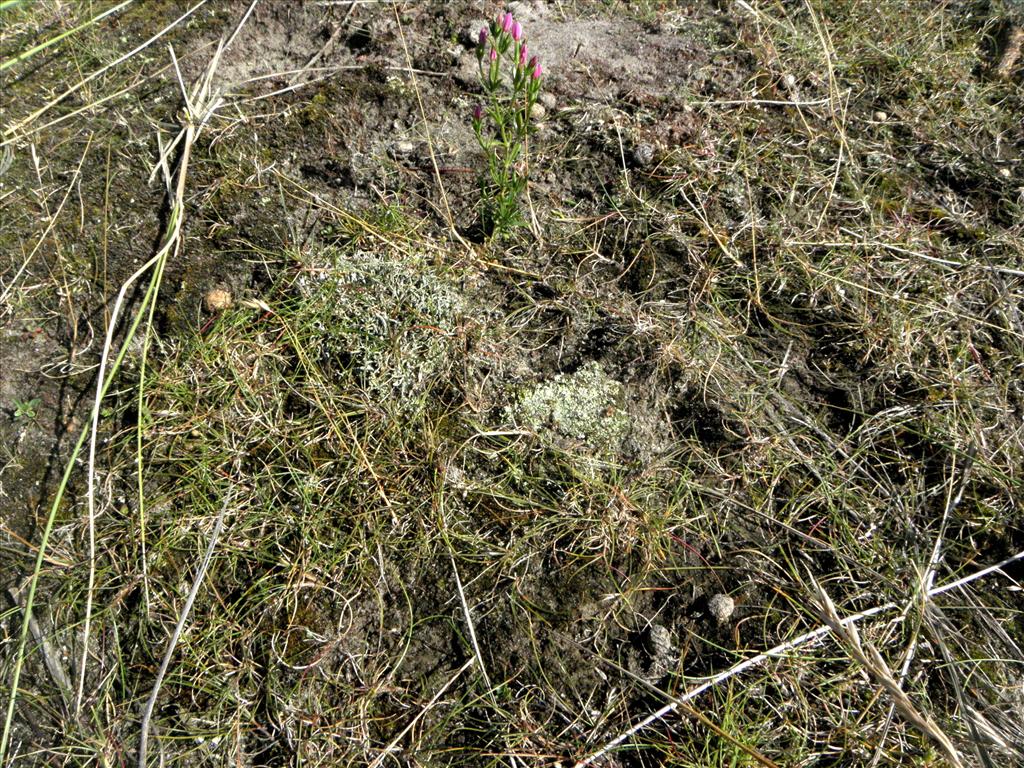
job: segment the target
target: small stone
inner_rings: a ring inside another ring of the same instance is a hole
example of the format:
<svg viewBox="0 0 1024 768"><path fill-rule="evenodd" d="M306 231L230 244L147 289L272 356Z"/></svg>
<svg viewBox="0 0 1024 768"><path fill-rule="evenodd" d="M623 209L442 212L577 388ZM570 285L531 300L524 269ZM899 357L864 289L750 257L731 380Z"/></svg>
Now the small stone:
<svg viewBox="0 0 1024 768"><path fill-rule="evenodd" d="M516 19L523 22L527 22L538 18L539 14L535 2L523 2L509 2L508 9Z"/></svg>
<svg viewBox="0 0 1024 768"><path fill-rule="evenodd" d="M214 288L207 292L203 300L204 306L207 311L211 313L218 313L231 307L233 303L233 298L230 292L221 288Z"/></svg>
<svg viewBox="0 0 1024 768"><path fill-rule="evenodd" d="M471 22L463 30L460 34L460 40L465 47L471 49L475 49L478 44L480 29L488 26L488 20L481 17L478 17Z"/></svg>
<svg viewBox="0 0 1024 768"><path fill-rule="evenodd" d="M663 660L672 656L672 638L671 633L665 626L658 624L652 624L649 630L648 637L649 652L655 660Z"/></svg>
<svg viewBox="0 0 1024 768"><path fill-rule="evenodd" d="M548 91L543 91L539 96L539 101L546 109L551 110L555 108L557 103L554 94Z"/></svg>
<svg viewBox="0 0 1024 768"><path fill-rule="evenodd" d="M791 91L795 89L796 85L796 79L794 75L790 73L788 73L782 77L782 85L787 91Z"/></svg>
<svg viewBox="0 0 1024 768"><path fill-rule="evenodd" d="M1005 178L1010 178L1012 174L1010 168L1004 167L999 169L998 174Z"/></svg>
<svg viewBox="0 0 1024 768"><path fill-rule="evenodd" d="M395 155L409 155L414 151L415 147L413 142L407 140L403 140L397 142L394 146Z"/></svg>
<svg viewBox="0 0 1024 768"><path fill-rule="evenodd" d="M541 103L537 102L532 105L530 111L530 117L535 120L539 120L543 118L546 114L546 109Z"/></svg>
<svg viewBox="0 0 1024 768"><path fill-rule="evenodd" d="M887 120L888 116L886 112L879 110L874 112L873 116L876 122L884 122Z"/></svg>
<svg viewBox="0 0 1024 768"><path fill-rule="evenodd" d="M708 610L718 623L722 623L728 620L734 612L735 608L735 601L730 596L720 593L713 596L708 603Z"/></svg>
<svg viewBox="0 0 1024 768"><path fill-rule="evenodd" d="M654 147L648 143L640 143L635 146L632 153L633 160L638 167L646 167L650 165L654 158Z"/></svg>

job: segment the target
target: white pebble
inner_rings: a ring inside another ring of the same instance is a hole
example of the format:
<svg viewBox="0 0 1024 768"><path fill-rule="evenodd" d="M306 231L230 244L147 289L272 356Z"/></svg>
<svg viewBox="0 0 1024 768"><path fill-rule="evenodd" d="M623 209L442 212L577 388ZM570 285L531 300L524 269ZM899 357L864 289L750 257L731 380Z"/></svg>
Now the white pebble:
<svg viewBox="0 0 1024 768"><path fill-rule="evenodd" d="M204 298L204 307L208 312L213 313L222 311L231 307L233 303L233 299L232 295L229 291L219 288L214 288L207 292Z"/></svg>
<svg viewBox="0 0 1024 768"><path fill-rule="evenodd" d="M711 614L715 619L719 623L727 621L732 615L735 609L735 601L730 596L720 593L715 595L709 600L708 609Z"/></svg>

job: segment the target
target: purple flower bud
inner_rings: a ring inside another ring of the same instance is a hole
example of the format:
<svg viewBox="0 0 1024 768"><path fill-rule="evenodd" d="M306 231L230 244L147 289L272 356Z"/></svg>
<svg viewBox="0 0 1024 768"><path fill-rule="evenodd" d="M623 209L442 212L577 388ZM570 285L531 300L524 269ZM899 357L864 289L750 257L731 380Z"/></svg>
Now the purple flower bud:
<svg viewBox="0 0 1024 768"><path fill-rule="evenodd" d="M484 113L482 106L478 104L474 106L473 113L472 111L473 120L478 122L482 120Z"/></svg>
<svg viewBox="0 0 1024 768"><path fill-rule="evenodd" d="M498 56L497 50L493 48L491 48L489 55L489 59L492 63L493 62L497 60Z"/></svg>
<svg viewBox="0 0 1024 768"><path fill-rule="evenodd" d="M532 78L535 80L539 79L543 73L541 65L537 57L535 56L531 58L529 63L532 68Z"/></svg>
<svg viewBox="0 0 1024 768"><path fill-rule="evenodd" d="M514 22L514 18L510 12L506 12L502 20L501 25L502 30L507 33L511 31Z"/></svg>
<svg viewBox="0 0 1024 768"><path fill-rule="evenodd" d="M478 43L481 47L485 44L488 37L488 30L486 26L480 29L478 37Z"/></svg>
<svg viewBox="0 0 1024 768"><path fill-rule="evenodd" d="M520 68L525 66L527 59L527 45L525 43L520 47L518 60Z"/></svg>
<svg viewBox="0 0 1024 768"><path fill-rule="evenodd" d="M518 21L514 21L511 27L510 33L514 41L519 41L522 36L522 26Z"/></svg>

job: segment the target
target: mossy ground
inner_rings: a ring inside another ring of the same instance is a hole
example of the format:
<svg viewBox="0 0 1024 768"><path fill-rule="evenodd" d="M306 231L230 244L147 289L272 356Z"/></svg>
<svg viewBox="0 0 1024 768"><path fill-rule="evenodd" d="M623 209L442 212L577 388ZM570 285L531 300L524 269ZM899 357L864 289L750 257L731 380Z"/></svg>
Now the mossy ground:
<svg viewBox="0 0 1024 768"><path fill-rule="evenodd" d="M79 673L90 560L81 467L74 472L40 571L36 615L5 758L13 765L123 765L136 760L141 709L219 516L225 524L157 700L149 758L170 765L566 765L587 757L705 678L821 624L810 579L822 584L844 615L892 602L897 608L860 624L912 702L951 737L965 765L1010 765L1024 756L1021 564L929 600L924 591L1024 550L1024 144L1022 72L996 73L1005 28L1022 24L1011 3L544 3L516 5L554 98L532 141L528 228L475 243L477 157L469 127L477 4L258 4L220 68L227 101L192 150L182 251L168 264L144 362L138 338L102 411L91 637L80 707L73 689ZM69 447L86 422L113 295L156 247L167 224L166 189L146 180L182 118L179 87L164 43L173 45L184 80L195 78L248 4L214 3L32 119L32 112L175 20L179 4L139 2L2 72L6 160L0 164L0 507L4 585L0 666L6 682L15 668L25 585ZM936 747L833 639L801 646L723 683L622 741L595 766L943 765ZM2 10L4 56L16 55L102 11L91 3L53 2ZM720 621L707 608L713 594L731 595L737 610ZM202 300L212 287L232 294L232 306L211 314ZM39 398L31 419L16 404Z"/></svg>

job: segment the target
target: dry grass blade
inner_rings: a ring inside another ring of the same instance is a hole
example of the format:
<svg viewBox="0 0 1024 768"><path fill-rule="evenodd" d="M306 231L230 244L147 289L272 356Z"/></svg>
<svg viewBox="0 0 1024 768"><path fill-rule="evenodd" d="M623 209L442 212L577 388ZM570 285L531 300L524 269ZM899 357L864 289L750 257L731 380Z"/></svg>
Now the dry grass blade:
<svg viewBox="0 0 1024 768"><path fill-rule="evenodd" d="M954 744L938 724L926 713L921 712L901 687L889 667L876 648L863 642L855 624L843 621L831 599L821 585L811 576L811 590L818 604L820 615L847 651L891 697L896 710L904 719L937 745L951 765L960 768L964 765Z"/></svg>
<svg viewBox="0 0 1024 768"><path fill-rule="evenodd" d="M217 515L203 558L197 571L185 602L181 610L174 630L168 642L159 668L142 714L140 726L140 738L138 754L138 768L146 768L147 762L150 722L166 673L178 642L203 582L224 525L225 516L234 498L237 486L233 486L225 495L223 503ZM237 474L240 458L235 461L234 473Z"/></svg>
<svg viewBox="0 0 1024 768"><path fill-rule="evenodd" d="M122 285L111 313L101 358L92 413L92 423L88 459L87 491L89 558L89 573L82 645L75 702L76 715L81 711L90 643L90 634L94 596L96 561L95 530L96 512L95 494L96 458L100 416L108 364L112 358L112 351L120 313L130 288L151 268L156 267L158 279L169 255L180 251L185 208L184 203L185 187L191 150L200 131L221 104L221 96L212 90L212 81L224 49L222 44L217 50L209 66L190 94L182 93L189 107L185 114L186 122L182 129L182 153L175 184L167 178L168 189L173 188L170 222L162 245L156 254L144 264Z"/></svg>
<svg viewBox="0 0 1024 768"><path fill-rule="evenodd" d="M1021 763L1022 554L971 573L1022 548L1024 314L1020 57L1006 80L995 75L1007 27L1021 23L1005 4L909 2L557 3L485 8L465 2L0 2L7 126L0 126L0 552L18 603L0 599L0 674L7 698L0 764L297 765L469 765L880 766L906 764L1000 766ZM492 232L486 204L490 151L512 114L523 147L504 156L518 177L516 227ZM521 105L499 50L509 36L548 76L537 103ZM471 117L482 94L505 115L479 134ZM806 573L828 590L830 623L819 620ZM494 95L481 80L493 49L500 66Z"/></svg>
<svg viewBox="0 0 1024 768"><path fill-rule="evenodd" d="M691 688L684 694L644 718L596 750L574 764L574 768L583 768L594 763L636 734L675 711L683 704L692 700L706 691L773 658L779 658L832 632L834 628L827 623L734 665ZM957 589L993 573L1000 572L1007 566L1024 559L1024 550L1010 557L974 572L966 576L931 590L927 596L932 597ZM838 627L853 626L858 621L890 611L900 607L895 603L887 603L851 615L839 620Z"/></svg>
<svg viewBox="0 0 1024 768"><path fill-rule="evenodd" d="M12 125L5 128L0 135L0 145L5 145L38 131L47 126L33 125L42 115L94 80L113 68L128 60L164 36L191 16L205 4L206 0L200 0L177 18L141 44L119 57L114 61L97 70L63 92L59 96Z"/></svg>

